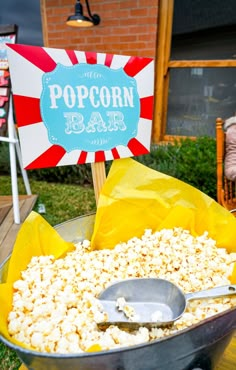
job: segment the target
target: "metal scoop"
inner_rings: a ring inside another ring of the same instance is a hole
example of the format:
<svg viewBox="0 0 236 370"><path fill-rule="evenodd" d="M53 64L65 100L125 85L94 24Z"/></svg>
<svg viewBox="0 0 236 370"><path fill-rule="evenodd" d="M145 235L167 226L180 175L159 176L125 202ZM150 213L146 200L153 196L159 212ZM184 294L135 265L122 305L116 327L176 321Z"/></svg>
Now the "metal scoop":
<svg viewBox="0 0 236 370"><path fill-rule="evenodd" d="M198 299L214 298L224 296L228 296L236 294L236 285L228 285L192 293L184 294L178 286L167 280L156 278L137 278L135 279L129 279L112 284L100 294L98 298L103 305L104 311L108 313L108 321L97 323L98 327L103 330L112 325L116 325L124 329L135 330L141 326L151 328L171 325L175 321L181 317L185 310L189 300ZM117 301L125 299L125 305L121 308L117 307Z"/></svg>

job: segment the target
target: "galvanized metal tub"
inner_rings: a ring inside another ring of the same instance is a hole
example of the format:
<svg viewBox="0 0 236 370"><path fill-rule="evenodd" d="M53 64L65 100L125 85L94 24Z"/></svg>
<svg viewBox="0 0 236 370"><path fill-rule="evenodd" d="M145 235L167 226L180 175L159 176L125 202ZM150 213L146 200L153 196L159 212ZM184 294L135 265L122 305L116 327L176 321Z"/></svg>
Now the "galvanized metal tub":
<svg viewBox="0 0 236 370"><path fill-rule="evenodd" d="M67 354L63 355L43 353L24 349L11 343L2 336L0 338L6 345L14 349L17 353L19 357L29 369L34 370L145 370L210 370L214 368L232 337L236 326L236 307L235 307L189 328L169 337L149 343L107 351L96 352L83 354ZM55 227L59 233L65 240L75 242L86 238L90 238L93 230L95 215L91 214L74 219L59 225ZM4 279L8 266L8 259L0 267L0 281L4 283Z"/></svg>

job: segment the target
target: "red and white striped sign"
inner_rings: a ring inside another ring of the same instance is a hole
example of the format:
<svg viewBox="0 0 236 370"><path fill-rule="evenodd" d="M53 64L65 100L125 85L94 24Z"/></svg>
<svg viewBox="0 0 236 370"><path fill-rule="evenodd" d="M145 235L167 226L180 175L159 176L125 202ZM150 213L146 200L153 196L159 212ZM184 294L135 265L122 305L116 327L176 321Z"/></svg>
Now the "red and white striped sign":
<svg viewBox="0 0 236 370"><path fill-rule="evenodd" d="M146 154L150 151L150 147L153 111L154 69L154 61L150 58L146 58L88 52L68 50L48 48L16 44L7 44L7 50L11 76L16 122L18 126L24 168L29 169L88 163L92 163ZM47 128L42 118L42 108L40 100L43 88L42 80L44 74L53 72L59 63L67 68L78 64L97 65L105 66L112 70L116 71L122 69L128 77L132 77L135 81L139 98L140 108L139 118L136 135L129 140L126 145L119 144L109 149L93 150L88 151L78 148L68 151L62 145L54 143L50 140Z"/></svg>

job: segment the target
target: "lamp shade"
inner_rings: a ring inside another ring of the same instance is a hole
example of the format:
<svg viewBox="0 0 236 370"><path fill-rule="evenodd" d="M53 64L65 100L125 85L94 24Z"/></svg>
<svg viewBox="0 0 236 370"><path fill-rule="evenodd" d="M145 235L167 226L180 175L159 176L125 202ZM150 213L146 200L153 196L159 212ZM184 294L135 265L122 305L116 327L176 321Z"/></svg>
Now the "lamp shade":
<svg viewBox="0 0 236 370"><path fill-rule="evenodd" d="M90 27L96 25L98 25L100 22L100 17L96 14L92 15L90 11L89 5L87 0L86 1L86 3L88 11L90 18L86 16L83 15L83 7L79 0L77 0L76 4L75 5L75 14L68 17L67 21L66 22L67 25L73 27Z"/></svg>

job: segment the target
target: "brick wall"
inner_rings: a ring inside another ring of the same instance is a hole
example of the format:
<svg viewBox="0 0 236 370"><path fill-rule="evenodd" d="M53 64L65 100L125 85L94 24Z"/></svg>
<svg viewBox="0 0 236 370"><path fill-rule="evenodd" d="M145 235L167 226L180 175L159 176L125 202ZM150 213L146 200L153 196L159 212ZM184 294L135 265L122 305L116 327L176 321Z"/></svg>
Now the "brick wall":
<svg viewBox="0 0 236 370"><path fill-rule="evenodd" d="M90 7L92 14L96 13L100 15L101 21L99 25L89 28L80 28L68 27L65 23L68 16L74 14L74 7L77 0L43 0L45 5L45 11L46 15L45 19L42 18L44 33L47 33L48 42L47 46L58 48L100 52L147 57L155 58L158 4L158 0L93 0L89 0ZM80 0L84 10L84 15L87 15L85 0Z"/></svg>

